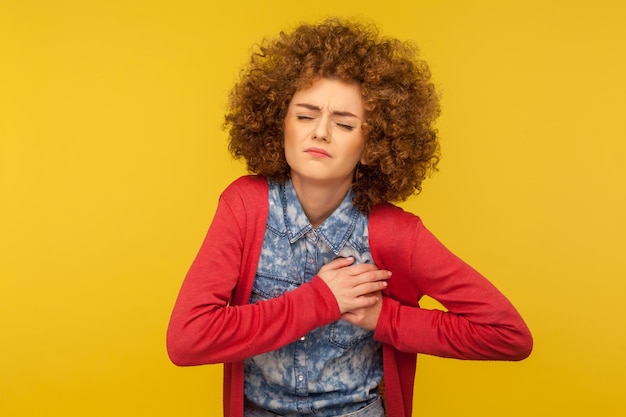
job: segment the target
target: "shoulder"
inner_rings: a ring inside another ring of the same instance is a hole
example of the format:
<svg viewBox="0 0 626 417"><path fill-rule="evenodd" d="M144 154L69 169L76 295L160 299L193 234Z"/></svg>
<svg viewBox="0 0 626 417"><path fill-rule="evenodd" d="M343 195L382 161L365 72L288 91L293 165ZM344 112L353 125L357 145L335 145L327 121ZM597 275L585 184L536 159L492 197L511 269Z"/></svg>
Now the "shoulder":
<svg viewBox="0 0 626 417"><path fill-rule="evenodd" d="M225 222L231 224L237 224L241 233L253 238L260 235L262 239L268 212L268 185L266 179L260 176L243 176L232 182L222 193L220 197L218 207L214 221Z"/></svg>
<svg viewBox="0 0 626 417"><path fill-rule="evenodd" d="M265 177L257 175L247 175L238 178L229 185L221 194L221 198L229 201L238 200L247 205L249 204L255 206L263 203L267 204L268 183Z"/></svg>
<svg viewBox="0 0 626 417"><path fill-rule="evenodd" d="M389 203L381 203L373 207L371 211L368 224L370 245L372 254L376 263L382 265L387 265L387 261L394 258L394 262L408 262L408 256L415 247L417 241L424 238L424 234L425 228L420 217L412 213L406 211L399 207Z"/></svg>
<svg viewBox="0 0 626 417"><path fill-rule="evenodd" d="M407 232L412 225L414 227L422 224L420 217L412 213L408 212L397 206L390 203L381 203L374 206L370 212L369 227L372 231L385 233L392 232L396 233L403 232Z"/></svg>
<svg viewBox="0 0 626 417"><path fill-rule="evenodd" d="M267 180L264 176L258 175L246 175L240 177L235 180L226 188L224 192L239 192L258 191L267 190L268 186Z"/></svg>

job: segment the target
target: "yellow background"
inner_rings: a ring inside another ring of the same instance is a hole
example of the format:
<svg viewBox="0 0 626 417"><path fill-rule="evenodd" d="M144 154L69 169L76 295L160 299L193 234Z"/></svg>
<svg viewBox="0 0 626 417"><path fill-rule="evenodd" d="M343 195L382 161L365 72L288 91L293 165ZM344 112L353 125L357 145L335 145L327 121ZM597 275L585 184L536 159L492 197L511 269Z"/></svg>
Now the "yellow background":
<svg viewBox="0 0 626 417"><path fill-rule="evenodd" d="M626 146L626 11L622 1L404 1L148 1L0 1L0 416L218 416L221 411L221 365L179 369L168 363L164 342L166 325L178 288L211 220L220 190L244 171L241 164L230 159L221 125L227 94L254 41L300 22L332 15L362 17L379 24L384 34L417 41L443 94L443 114L439 123L443 149L442 170L426 183L424 193L403 205L422 216L428 226L454 251L485 274L517 305L532 329L537 343L530 359L519 363L462 362L422 356L418 364L415 416L626 416L626 312L625 214Z"/></svg>

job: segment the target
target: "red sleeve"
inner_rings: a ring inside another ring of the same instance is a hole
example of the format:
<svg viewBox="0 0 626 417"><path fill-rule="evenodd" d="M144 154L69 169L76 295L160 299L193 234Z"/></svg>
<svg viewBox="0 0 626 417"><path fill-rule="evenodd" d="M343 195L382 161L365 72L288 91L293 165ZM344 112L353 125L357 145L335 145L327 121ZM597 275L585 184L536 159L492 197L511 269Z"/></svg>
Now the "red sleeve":
<svg viewBox="0 0 626 417"><path fill-rule="evenodd" d="M340 315L338 306L330 290L319 277L280 297L253 304L245 304L250 293L245 294L241 305L234 305L232 296L236 287L249 287L254 277L265 225L264 217L260 230L250 223L260 221L254 217L259 210L248 207L242 193L227 192L221 197L215 216L198 254L185 278L173 310L167 332L167 347L170 358L176 365L197 365L211 363L232 362L279 348L297 339L315 328L339 319ZM251 230L256 230L258 235L254 240L248 239ZM253 265L245 265L251 259L255 260ZM256 254L250 257L250 250Z"/></svg>
<svg viewBox="0 0 626 417"><path fill-rule="evenodd" d="M385 222L394 228L386 231L387 225L376 231L376 235L387 236L387 248L380 252L382 265L393 272L375 333L375 338L401 351L464 359L503 360L522 360L530 354L533 343L531 333L520 315L506 297L483 276L444 247L424 226L419 218L408 213L400 212L401 222ZM416 304L419 298L425 294L440 302L448 311L420 309ZM393 255L385 257L385 251ZM373 239L375 234L370 230Z"/></svg>

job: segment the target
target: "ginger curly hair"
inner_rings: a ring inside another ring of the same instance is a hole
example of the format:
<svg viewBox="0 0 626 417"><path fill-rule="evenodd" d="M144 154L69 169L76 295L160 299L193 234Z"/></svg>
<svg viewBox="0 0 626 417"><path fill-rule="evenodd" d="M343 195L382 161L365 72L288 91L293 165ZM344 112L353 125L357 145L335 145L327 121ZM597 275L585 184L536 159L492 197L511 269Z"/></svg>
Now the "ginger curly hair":
<svg viewBox="0 0 626 417"><path fill-rule="evenodd" d="M281 32L276 39L263 41L253 53L248 67L231 91L229 109L225 117L225 125L229 133L229 150L236 159L245 158L249 172L266 176L270 180L284 182L289 178L290 170L284 155L284 121L291 98L297 90L308 87L318 78L334 78L359 84L366 114L363 130L365 135L363 158L365 162L357 167L353 185L355 206L366 214L373 205L383 201L394 202L403 201L422 190L422 180L435 171L439 158L439 143L434 123L440 112L439 101L428 66L418 55L417 50L412 44L391 38L381 38L375 26L336 19L330 19L314 25L302 25L289 33Z"/></svg>

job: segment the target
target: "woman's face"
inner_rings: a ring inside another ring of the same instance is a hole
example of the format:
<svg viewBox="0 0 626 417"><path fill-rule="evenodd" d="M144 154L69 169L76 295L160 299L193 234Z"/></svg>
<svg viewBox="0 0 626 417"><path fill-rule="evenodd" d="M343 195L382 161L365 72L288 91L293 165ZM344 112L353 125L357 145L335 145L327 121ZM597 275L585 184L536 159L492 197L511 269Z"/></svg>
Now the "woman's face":
<svg viewBox="0 0 626 417"><path fill-rule="evenodd" d="M359 85L333 79L321 78L313 83L310 87L297 91L290 102L284 124L284 146L286 159L291 171L292 181L313 181L331 186L348 185L352 183L355 168L361 157L365 142L362 126L365 113Z"/></svg>

